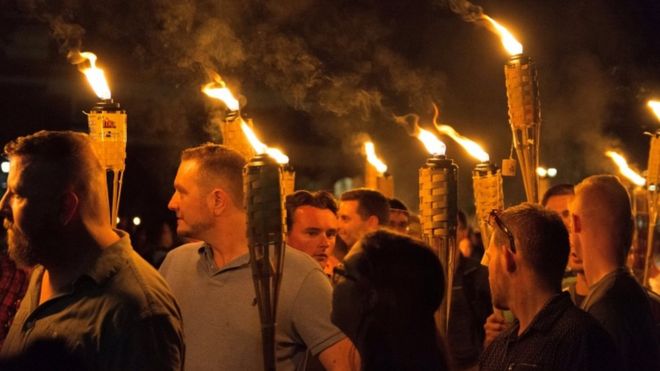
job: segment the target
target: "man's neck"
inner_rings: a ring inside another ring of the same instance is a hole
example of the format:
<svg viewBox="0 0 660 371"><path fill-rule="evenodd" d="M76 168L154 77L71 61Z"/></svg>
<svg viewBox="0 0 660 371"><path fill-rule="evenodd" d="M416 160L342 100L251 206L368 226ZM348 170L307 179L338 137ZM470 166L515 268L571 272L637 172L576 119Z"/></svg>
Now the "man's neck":
<svg viewBox="0 0 660 371"><path fill-rule="evenodd" d="M537 285L533 284L531 280L528 280L520 285L514 285L517 294L513 299L510 308L512 312L519 321L519 325L518 335L522 334L530 324L536 315L540 312L550 299L558 293L551 290L543 289Z"/></svg>
<svg viewBox="0 0 660 371"><path fill-rule="evenodd" d="M91 231L82 227L82 231L75 232L68 238L64 237L59 241L60 247L58 251L58 258L43 263L45 270L41 289L40 302L47 300L54 296L70 291L74 282L85 272L91 267L98 258L102 250L116 242L120 237L108 226Z"/></svg>
<svg viewBox="0 0 660 371"><path fill-rule="evenodd" d="M242 212L236 212L229 215L218 225L210 231L204 240L211 248L213 252L213 258L217 267L221 268L236 258L245 254L248 252L246 232L247 234L246 215Z"/></svg>
<svg viewBox="0 0 660 371"><path fill-rule="evenodd" d="M607 275L621 267L617 264L612 262L604 261L593 261L589 267L589 273L587 274L585 273L585 278L587 283L590 288L601 280Z"/></svg>

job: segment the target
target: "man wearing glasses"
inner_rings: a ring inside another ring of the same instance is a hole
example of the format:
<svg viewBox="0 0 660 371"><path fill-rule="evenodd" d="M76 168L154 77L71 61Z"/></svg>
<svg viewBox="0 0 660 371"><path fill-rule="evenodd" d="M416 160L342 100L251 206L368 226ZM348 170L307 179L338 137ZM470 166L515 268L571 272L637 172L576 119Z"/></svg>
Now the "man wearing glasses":
<svg viewBox="0 0 660 371"><path fill-rule="evenodd" d="M511 326L494 339L482 355L480 362L480 370L525 370L620 370L621 361L612 341L606 332L592 317L575 307L567 293L561 291L561 283L570 248L567 230L558 215L535 205L524 203L501 212L493 211L490 215L490 222L494 231L489 245L485 253L489 262L489 281L494 308L501 310L510 310L516 318Z"/></svg>

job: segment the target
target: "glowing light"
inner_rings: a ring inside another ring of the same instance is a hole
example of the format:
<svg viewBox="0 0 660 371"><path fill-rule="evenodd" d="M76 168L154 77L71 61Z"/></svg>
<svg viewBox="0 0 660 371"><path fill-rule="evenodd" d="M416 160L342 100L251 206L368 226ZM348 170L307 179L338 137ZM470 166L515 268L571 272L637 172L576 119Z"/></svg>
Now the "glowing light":
<svg viewBox="0 0 660 371"><path fill-rule="evenodd" d="M2 161L1 165L0 163L0 168L3 173L9 173L10 165L11 164L7 161Z"/></svg>
<svg viewBox="0 0 660 371"><path fill-rule="evenodd" d="M556 176L558 172L556 168L548 168L547 171L547 175L552 178Z"/></svg>
<svg viewBox="0 0 660 371"><path fill-rule="evenodd" d="M273 158L277 163L282 164L286 164L289 162L289 158L283 153L277 149L268 147L258 139L255 133L245 121L241 120L241 128L257 154L266 154Z"/></svg>
<svg viewBox="0 0 660 371"><path fill-rule="evenodd" d="M483 15L483 19L485 19L492 26L491 29L500 36L502 44L509 54L512 55L522 54L523 50L522 44L515 39L515 38L508 30L493 19L486 15Z"/></svg>
<svg viewBox="0 0 660 371"><path fill-rule="evenodd" d="M141 223L141 218L137 216L133 218L132 221L135 226L139 226Z"/></svg>
<svg viewBox="0 0 660 371"><path fill-rule="evenodd" d="M647 104L653 111L657 119L660 121L660 101L656 100L649 100Z"/></svg>
<svg viewBox="0 0 660 371"><path fill-rule="evenodd" d="M369 141L364 144L366 156L369 163L376 168L377 172L381 174L385 173L387 170L387 165L382 162L377 156L375 152L375 147L373 143Z"/></svg>
<svg viewBox="0 0 660 371"><path fill-rule="evenodd" d="M542 167L537 167L536 170L537 175L542 178L545 178L548 174L548 172L546 168Z"/></svg>
<svg viewBox="0 0 660 371"><path fill-rule="evenodd" d="M203 86L201 91L210 97L220 100L226 105L229 110L234 111L238 111L240 107L239 102L234 96L230 89L226 85L226 84L219 75L217 75L214 82L211 82Z"/></svg>
<svg viewBox="0 0 660 371"><path fill-rule="evenodd" d="M446 125L439 125L436 123L434 123L436 128L440 133L448 136L459 144L472 156L481 162L485 162L489 161L489 155L475 142L461 135L454 129L450 126Z"/></svg>
<svg viewBox="0 0 660 371"><path fill-rule="evenodd" d="M630 168L626 160L623 156L618 153L614 151L607 151L605 154L612 159L619 169L620 173L628 179L634 184L639 186L643 186L646 182L644 178Z"/></svg>
<svg viewBox="0 0 660 371"><path fill-rule="evenodd" d="M96 66L97 56L90 52L82 52L78 55L83 59L89 61L89 68L80 68L80 71L84 74L95 93L100 98L106 100L111 99L111 93L103 70L97 67Z"/></svg>
<svg viewBox="0 0 660 371"><path fill-rule="evenodd" d="M431 132L421 128L420 127L416 135L419 140L423 143L429 153L433 155L445 155L446 149L446 145L440 140Z"/></svg>

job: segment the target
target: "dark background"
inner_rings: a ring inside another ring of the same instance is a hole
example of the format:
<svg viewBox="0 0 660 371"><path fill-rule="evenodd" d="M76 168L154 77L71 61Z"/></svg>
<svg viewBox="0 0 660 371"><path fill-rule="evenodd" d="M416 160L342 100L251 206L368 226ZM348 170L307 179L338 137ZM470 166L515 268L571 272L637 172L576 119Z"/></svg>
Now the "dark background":
<svg viewBox="0 0 660 371"><path fill-rule="evenodd" d="M452 8L468 5L465 1L330 0L258 1L253 0L27 1L0 1L0 92L1 142L42 129L69 129L87 131L86 112L97 100L80 72L66 60L67 51L74 48L95 52L109 79L112 94L128 112L128 159L120 215L131 217L138 214L147 221L164 218L181 149L207 141L221 141L217 124L224 107L200 93L200 87L210 80L210 70L220 73L232 89L247 99L246 111L263 141L286 152L297 171L297 188L330 189L339 178L362 176L364 163L358 140L368 134L396 180L396 195L417 210L417 170L427 157L421 144L393 122L392 114L418 113L427 126L432 118L431 102L440 105L440 120L483 145L496 163L509 155L511 142L503 74L506 55L498 38L480 23L465 22ZM614 147L626 155L635 169L645 169L649 142L643 131L655 131L660 125L645 104L650 97L660 97L660 1L654 0L601 1L597 0L487 0L473 2L510 29L537 63L543 120L541 162L560 171L553 182L575 182L594 173L616 171L602 152ZM460 166L460 207L473 212L470 170L476 162L447 139L448 153ZM520 178L506 178L504 187L507 205L524 199Z"/></svg>

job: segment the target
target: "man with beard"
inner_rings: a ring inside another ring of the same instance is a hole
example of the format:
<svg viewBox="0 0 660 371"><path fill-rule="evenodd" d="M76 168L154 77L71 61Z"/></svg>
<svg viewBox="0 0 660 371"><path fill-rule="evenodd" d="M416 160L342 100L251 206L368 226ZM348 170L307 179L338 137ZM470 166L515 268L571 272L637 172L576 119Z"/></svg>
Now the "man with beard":
<svg viewBox="0 0 660 371"><path fill-rule="evenodd" d="M243 203L243 168L246 160L237 152L227 147L214 144L206 144L184 150L174 182L174 193L168 206L177 215L177 235L199 241L178 247L168 254L160 268L180 304L186 327L186 369L195 371L212 370L263 370L261 327L251 271L247 237L247 215ZM277 370L304 370L307 349L329 370L345 370L350 368L349 362L352 345L342 332L330 322L332 288L319 263L303 252L287 248L277 307L276 348Z"/></svg>
<svg viewBox="0 0 660 371"><path fill-rule="evenodd" d="M510 310L516 318L512 326L495 338L482 354L480 362L480 370L509 370L518 369L551 370L621 370L621 361L612 340L603 328L591 316L575 307L567 293L561 291L561 282L567 261L569 246L568 232L557 214L532 204L521 204L501 212L493 211L490 215L490 223L494 231L485 254L488 260L489 280L493 306L500 310Z"/></svg>
<svg viewBox="0 0 660 371"><path fill-rule="evenodd" d="M46 353L26 355L32 349L42 349L57 345L58 352L49 354L70 360L85 369L112 370L180 370L184 356L181 319L178 307L165 282L151 266L134 252L127 233L112 229L110 222L105 171L94 151L90 138L83 133L43 131L19 138L4 147L10 162L7 190L0 203L0 208L8 234L9 255L20 265L35 266L26 294L19 308L1 352L3 358L30 360L38 357L48 365Z"/></svg>

